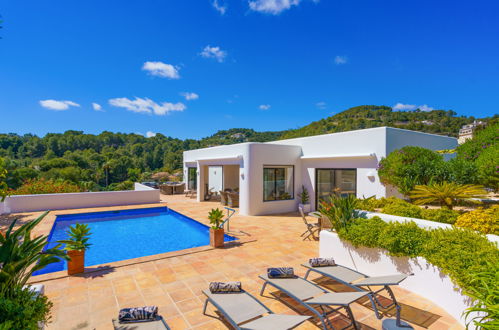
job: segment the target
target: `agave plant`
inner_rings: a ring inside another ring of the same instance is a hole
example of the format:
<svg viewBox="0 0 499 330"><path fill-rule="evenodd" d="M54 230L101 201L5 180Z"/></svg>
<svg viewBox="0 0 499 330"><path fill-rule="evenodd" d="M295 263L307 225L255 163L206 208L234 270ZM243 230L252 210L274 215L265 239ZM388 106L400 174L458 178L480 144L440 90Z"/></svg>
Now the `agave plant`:
<svg viewBox="0 0 499 330"><path fill-rule="evenodd" d="M426 185L417 185L414 190L410 194L410 198L414 199L414 203L419 205L426 204L437 203L442 206L446 206L451 211L458 201L466 201L474 203L482 203L474 198L484 197L487 193L483 186L468 184L458 184L450 182L443 182L441 183L433 183Z"/></svg>
<svg viewBox="0 0 499 330"><path fill-rule="evenodd" d="M61 240L57 241L58 243L65 244L64 249L68 251L85 251L92 245L88 243L91 234L90 229L87 224L82 224L76 223L75 225L71 226L67 232L66 232L70 239L65 240Z"/></svg>
<svg viewBox="0 0 499 330"><path fill-rule="evenodd" d="M471 273L471 280L469 288L464 293L474 300L474 305L467 309L463 314L465 315L468 329L471 324L478 329L499 329L499 288L497 284L499 281L499 265L489 262L484 271L476 273Z"/></svg>
<svg viewBox="0 0 499 330"><path fill-rule="evenodd" d="M333 228L337 231L342 228L347 229L348 225L353 219L357 217L356 209L359 203L357 199L354 195L348 195L344 197L335 194L330 196L328 201L324 201L320 203L319 208L319 212L324 216L329 219Z"/></svg>
<svg viewBox="0 0 499 330"><path fill-rule="evenodd" d="M42 269L51 263L58 262L60 258L67 259L66 254L60 249L60 245L50 249L42 251L47 242L47 236L40 236L33 238L31 236L32 229L43 219L48 212L46 212L35 220L25 224L14 231L14 227L17 220L13 221L4 236L0 234L0 265L2 265L0 271L0 294L10 295L17 288L24 286L35 271Z"/></svg>
<svg viewBox="0 0 499 330"><path fill-rule="evenodd" d="M213 229L218 229L222 228L220 226L224 216L223 211L217 208L211 210L208 215L208 218Z"/></svg>

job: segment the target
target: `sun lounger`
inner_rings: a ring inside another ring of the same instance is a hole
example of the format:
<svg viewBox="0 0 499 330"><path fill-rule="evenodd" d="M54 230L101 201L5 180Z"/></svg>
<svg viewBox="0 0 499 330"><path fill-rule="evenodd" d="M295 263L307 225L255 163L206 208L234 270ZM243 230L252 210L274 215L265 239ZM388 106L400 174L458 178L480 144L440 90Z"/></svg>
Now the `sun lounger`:
<svg viewBox="0 0 499 330"><path fill-rule="evenodd" d="M113 319L113 325L115 330L171 330L167 324L161 316L158 316L156 320L148 321L126 322L121 322L116 319Z"/></svg>
<svg viewBox="0 0 499 330"><path fill-rule="evenodd" d="M307 316L275 314L252 295L245 291L234 293L212 293L208 290L203 291L207 298L204 305L203 314L206 314L206 309L209 301L214 306L235 329L248 329L261 330L268 329L279 330L292 329L299 325L311 317Z"/></svg>
<svg viewBox="0 0 499 330"><path fill-rule="evenodd" d="M379 320L383 317L379 312L379 308L383 309L387 309L393 306L396 306L397 319L400 319L400 307L390 286L397 285L405 279L409 275L401 274L396 274L392 275L371 277L362 273L341 265L318 267L312 267L308 262L301 265L308 269L305 278L307 279L310 273L314 272L326 277L330 278L360 292L368 291L368 296L371 302L376 315ZM377 294L385 289L393 302L385 306L377 299ZM374 291L370 288L372 286L382 286L382 288Z"/></svg>
<svg viewBox="0 0 499 330"><path fill-rule="evenodd" d="M342 292L340 293L328 291L309 281L301 277L285 278L270 278L266 275L259 276L264 282L261 291L262 296L267 285L271 285L287 295L309 310L319 318L322 324L323 329L334 328L327 317L343 308L352 322L346 328L351 326L355 329L359 329L357 325L350 307L350 304L367 295L369 293L357 290L356 292ZM335 308L330 307L335 305Z"/></svg>

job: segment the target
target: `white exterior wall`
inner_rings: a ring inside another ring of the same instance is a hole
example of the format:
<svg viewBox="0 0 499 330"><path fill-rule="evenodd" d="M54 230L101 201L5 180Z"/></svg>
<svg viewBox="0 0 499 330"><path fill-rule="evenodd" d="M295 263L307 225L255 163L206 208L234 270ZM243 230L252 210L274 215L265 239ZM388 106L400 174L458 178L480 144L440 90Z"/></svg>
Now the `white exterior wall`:
<svg viewBox="0 0 499 330"><path fill-rule="evenodd" d="M2 211L1 207L3 206L3 213L15 213L39 211L69 209L126 205L156 203L160 202L160 191L143 185L135 184L136 190L132 191L117 191L95 192L69 193L10 196L6 198L4 203L0 203L0 211Z"/></svg>
<svg viewBox="0 0 499 330"><path fill-rule="evenodd" d="M239 166L237 165L224 165L223 170L224 179L223 180L224 189L228 189L228 188L232 189L239 188Z"/></svg>
<svg viewBox="0 0 499 330"><path fill-rule="evenodd" d="M187 166L198 166L198 201L204 197L204 186L200 183L204 182L205 172L199 168L209 165L239 165L240 213L247 215L260 215L296 211L298 202L298 195L303 184L309 192L311 207L315 210L315 168L357 169L357 197L361 198L375 195L378 198L397 194L396 189L382 185L378 176L377 169L379 161L392 151L407 145L413 145L435 150L452 149L457 146L457 140L454 138L399 129L383 127L375 128L270 142L266 143L247 143L194 150L184 152L184 177L187 178ZM263 202L263 165L294 165L294 201L279 201Z"/></svg>

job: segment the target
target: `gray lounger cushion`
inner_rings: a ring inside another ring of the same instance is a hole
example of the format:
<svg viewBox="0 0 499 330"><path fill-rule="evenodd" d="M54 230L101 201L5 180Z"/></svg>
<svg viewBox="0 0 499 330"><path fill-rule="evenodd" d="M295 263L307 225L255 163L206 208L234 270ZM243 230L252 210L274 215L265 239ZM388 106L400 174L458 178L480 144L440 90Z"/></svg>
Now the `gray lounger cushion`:
<svg viewBox="0 0 499 330"><path fill-rule="evenodd" d="M330 305L334 305L347 306L354 302L360 298L367 295L369 292L336 292L332 293L328 293L312 299L306 301L307 304Z"/></svg>
<svg viewBox="0 0 499 330"><path fill-rule="evenodd" d="M169 330L169 328L166 323L161 317L160 319L153 321L142 322L124 323L120 323L117 319L113 319L113 325L115 330L165 330L165 329Z"/></svg>
<svg viewBox="0 0 499 330"><path fill-rule="evenodd" d="M326 292L325 290L319 288L308 281L300 277L292 278L270 278L266 275L259 276L266 281L280 288L284 291L288 291L301 300L306 300L311 298L319 294Z"/></svg>
<svg viewBox="0 0 499 330"><path fill-rule="evenodd" d="M241 326L242 329L261 330L270 330L268 329L277 330L284 330L291 329L295 327L310 318L309 316L294 315L272 314L268 315L242 325Z"/></svg>
<svg viewBox="0 0 499 330"><path fill-rule="evenodd" d="M384 276L369 277L359 280L353 282L351 283L355 285L366 286L370 285L374 286L379 285L377 286L386 285L397 285L406 278L407 278L408 275L402 274L396 274L392 275Z"/></svg>
<svg viewBox="0 0 499 330"><path fill-rule="evenodd" d="M247 321L266 314L268 315L261 317L257 319L241 325L242 329L263 330L270 329L283 330L293 328L310 318L310 316L286 315L279 314L267 314L270 312L263 306L252 296L246 292L225 294L214 294L207 290L202 291L211 301L220 312L237 324Z"/></svg>

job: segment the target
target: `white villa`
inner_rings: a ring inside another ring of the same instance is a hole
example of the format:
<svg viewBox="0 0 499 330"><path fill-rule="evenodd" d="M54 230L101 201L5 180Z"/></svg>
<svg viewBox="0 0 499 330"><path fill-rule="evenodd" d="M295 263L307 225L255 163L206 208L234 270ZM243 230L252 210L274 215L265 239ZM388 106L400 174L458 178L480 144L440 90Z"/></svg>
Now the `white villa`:
<svg viewBox="0 0 499 330"><path fill-rule="evenodd" d="M381 184L377 172L379 161L394 150L409 145L422 147L434 150L453 149L457 146L457 139L449 137L387 127L374 128L263 143L250 142L185 151L183 155L184 177L188 189L197 190L197 201L203 201L208 191L218 192L227 189L239 190L239 210L241 215L263 215L295 211L300 200L299 195L303 186L309 191L311 210L317 209L317 202L336 191L343 194L356 194L358 198L374 196L387 197L398 194L396 189Z"/></svg>

